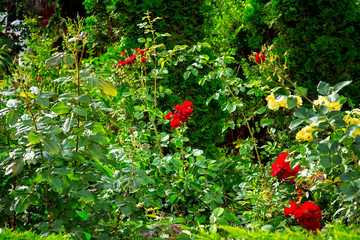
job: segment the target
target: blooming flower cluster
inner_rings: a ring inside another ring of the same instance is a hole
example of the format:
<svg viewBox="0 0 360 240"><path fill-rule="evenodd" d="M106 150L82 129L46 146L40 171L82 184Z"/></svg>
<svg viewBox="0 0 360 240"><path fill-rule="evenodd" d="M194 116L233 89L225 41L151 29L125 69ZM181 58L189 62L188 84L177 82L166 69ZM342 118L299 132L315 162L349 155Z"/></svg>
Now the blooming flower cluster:
<svg viewBox="0 0 360 240"><path fill-rule="evenodd" d="M271 173L272 176L280 176L281 181L282 180L286 180L286 179L290 180L293 184L295 182L294 179L301 168L300 166L296 166L294 169L290 169L290 162L285 162L286 158L290 155L287 153L280 153L272 166Z"/></svg>
<svg viewBox="0 0 360 240"><path fill-rule="evenodd" d="M314 136L313 132L317 131L317 124L312 124L310 125L305 127L300 130L296 135L296 140L300 142L314 142Z"/></svg>
<svg viewBox="0 0 360 240"><path fill-rule="evenodd" d="M260 50L260 52L256 54L255 58L255 62L257 63L261 63L265 61L266 57L266 55L264 55Z"/></svg>
<svg viewBox="0 0 360 240"><path fill-rule="evenodd" d="M354 109L351 111L346 111L346 114L343 119L344 119L345 123L346 121L348 125L356 125L357 127L353 134L350 136L354 138L359 135L360 137L360 109Z"/></svg>
<svg viewBox="0 0 360 240"><path fill-rule="evenodd" d="M193 110L194 106L191 101L185 101L181 104L183 105L178 105L174 107L174 110L178 111L174 114L170 112L164 117L168 120L172 119L172 121L170 123L171 127L172 125L171 130L172 130L175 128L180 127L181 122L187 122L189 119L190 114L194 111Z"/></svg>
<svg viewBox="0 0 360 240"><path fill-rule="evenodd" d="M119 67L124 67L126 65L131 65L136 62L137 56L135 55L131 55L124 61L120 61L115 65ZM140 47L134 50L136 55L136 53L137 53L142 56L144 55L145 51L145 49L140 49ZM147 61L147 58L143 57L139 60L144 63ZM120 54L125 55L126 53L126 51L121 51Z"/></svg>
<svg viewBox="0 0 360 240"><path fill-rule="evenodd" d="M280 101L276 101L274 94L272 93L271 95L267 96L266 101L267 99L268 106L271 110L275 111L279 110L280 107L289 108L287 104L287 99L284 99ZM303 103L301 97L297 96L290 95L289 97L296 97L297 101L297 107L303 106L302 105Z"/></svg>
<svg viewBox="0 0 360 240"><path fill-rule="evenodd" d="M338 102L331 102L326 99L326 96L319 96L318 100L314 101L314 104L317 105L323 105L329 108L329 111L339 111L343 105Z"/></svg>
<svg viewBox="0 0 360 240"><path fill-rule="evenodd" d="M294 215L294 219L297 219L300 225L307 228L308 231L314 231L319 230L321 229L321 225L320 221L322 217L322 213L318 206L314 203L307 201L305 202L299 207L297 203L293 201L289 203L291 207L285 207L284 211L285 215Z"/></svg>

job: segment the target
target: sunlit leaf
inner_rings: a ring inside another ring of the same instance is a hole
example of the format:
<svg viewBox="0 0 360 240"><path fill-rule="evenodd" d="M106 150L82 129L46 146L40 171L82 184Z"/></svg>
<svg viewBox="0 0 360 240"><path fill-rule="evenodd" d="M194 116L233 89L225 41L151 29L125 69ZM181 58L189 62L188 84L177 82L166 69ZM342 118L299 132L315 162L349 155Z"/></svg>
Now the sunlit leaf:
<svg viewBox="0 0 360 240"><path fill-rule="evenodd" d="M112 97L118 96L117 95L117 88L114 87L110 82L99 79L100 82L99 83L100 88L101 88L105 95Z"/></svg>

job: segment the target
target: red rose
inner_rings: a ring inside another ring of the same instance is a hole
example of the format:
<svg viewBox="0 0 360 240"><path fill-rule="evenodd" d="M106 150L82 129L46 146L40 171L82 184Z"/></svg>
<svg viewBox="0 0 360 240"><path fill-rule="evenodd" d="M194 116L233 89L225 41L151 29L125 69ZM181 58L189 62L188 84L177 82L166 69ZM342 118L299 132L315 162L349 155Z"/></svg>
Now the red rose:
<svg viewBox="0 0 360 240"><path fill-rule="evenodd" d="M133 62L136 60L136 55L133 55L128 58L128 59Z"/></svg>
<svg viewBox="0 0 360 240"><path fill-rule="evenodd" d="M308 232L309 231L312 231L321 230L321 223L319 221L315 221L311 226L307 227Z"/></svg>
<svg viewBox="0 0 360 240"><path fill-rule="evenodd" d="M125 51L121 51L120 54L125 55L127 53Z"/></svg>
<svg viewBox="0 0 360 240"><path fill-rule="evenodd" d="M298 221L301 226L305 227L309 227L314 224L315 221L317 221L311 213L303 213L301 217L300 217Z"/></svg>
<svg viewBox="0 0 360 240"><path fill-rule="evenodd" d="M42 79L41 80L40 76L38 76L37 81L41 81Z"/></svg>
<svg viewBox="0 0 360 240"><path fill-rule="evenodd" d="M261 63L265 61L266 57L266 55L264 55L261 51L257 54L256 54L255 58L255 62L257 63Z"/></svg>
<svg viewBox="0 0 360 240"><path fill-rule="evenodd" d="M139 53L142 57L145 52L144 48L143 50L142 48L140 51L139 49Z"/></svg>
<svg viewBox="0 0 360 240"><path fill-rule="evenodd" d="M165 116L166 121L167 120L170 120L173 114L170 112Z"/></svg>
<svg viewBox="0 0 360 240"><path fill-rule="evenodd" d="M141 62L145 63L147 60L147 58L143 57L141 58Z"/></svg>
<svg viewBox="0 0 360 240"><path fill-rule="evenodd" d="M320 220L322 217L322 213L320 209L316 204L312 202L307 201L305 202L301 205L301 208L312 214L316 220Z"/></svg>
<svg viewBox="0 0 360 240"><path fill-rule="evenodd" d="M174 113L176 114L173 114L172 118L178 120L180 119L180 114L178 113Z"/></svg>
<svg viewBox="0 0 360 240"><path fill-rule="evenodd" d="M176 105L174 108L174 110L178 111L184 109L184 106L182 105Z"/></svg>
<svg viewBox="0 0 360 240"><path fill-rule="evenodd" d="M188 116L180 114L179 120L182 122L187 122L189 120Z"/></svg>
<svg viewBox="0 0 360 240"><path fill-rule="evenodd" d="M172 125L171 130L173 130L175 128L180 127L180 121L176 119L173 119L170 123L171 127Z"/></svg>
<svg viewBox="0 0 360 240"><path fill-rule="evenodd" d="M297 219L301 217L305 212L304 209L298 208L300 209L297 209L294 213L294 218Z"/></svg>
<svg viewBox="0 0 360 240"><path fill-rule="evenodd" d="M182 110L182 113L185 115L189 116L193 111L194 110L190 108L186 108Z"/></svg>
<svg viewBox="0 0 360 240"><path fill-rule="evenodd" d="M194 104L193 106L191 101L184 101L182 105L183 105L184 108L191 107L189 108L194 108Z"/></svg>
<svg viewBox="0 0 360 240"><path fill-rule="evenodd" d="M125 66L126 64L126 62L124 61L119 61L118 64L119 68L121 66Z"/></svg>
<svg viewBox="0 0 360 240"><path fill-rule="evenodd" d="M289 203L291 207L289 208L290 207L285 207L284 211L285 215L289 215L294 214L294 213L299 207L297 203L293 201Z"/></svg>
<svg viewBox="0 0 360 240"><path fill-rule="evenodd" d="M294 183L295 182L294 179L301 168L300 166L296 166L294 169L290 169L290 163L288 162L286 162L286 158L290 155L287 153L280 153L272 166L271 173L271 175L275 177L276 176L280 175L280 179L283 180L289 180Z"/></svg>
<svg viewBox="0 0 360 240"><path fill-rule="evenodd" d="M310 231L316 231L317 229L321 229L321 225L319 221L322 217L322 213L320 209L316 204L312 202L306 201L297 209L293 212L295 220L296 219L298 219L299 224L304 227L305 227ZM291 211L285 208L284 212L287 211Z"/></svg>

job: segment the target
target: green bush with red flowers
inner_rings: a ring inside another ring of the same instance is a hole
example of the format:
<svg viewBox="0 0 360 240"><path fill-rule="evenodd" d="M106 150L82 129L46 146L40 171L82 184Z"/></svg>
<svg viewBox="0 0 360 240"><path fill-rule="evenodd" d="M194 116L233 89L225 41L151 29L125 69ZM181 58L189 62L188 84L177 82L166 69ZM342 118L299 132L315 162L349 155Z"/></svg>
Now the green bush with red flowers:
<svg viewBox="0 0 360 240"><path fill-rule="evenodd" d="M240 62L244 78L239 77L238 63L233 56L206 55L211 49L205 42L193 46L177 45L170 49L158 41L171 35L157 33L154 23L158 20L147 14L141 26L145 35L136 47L124 49L121 43L114 44L108 53L98 58L84 58L91 36L85 32L83 19L65 21L63 52L55 52L36 68L32 66L49 53L35 47L5 81L0 90L0 161L2 187L0 191L0 228L18 228L22 231L31 230L44 235L66 233L74 239L175 239L192 239L248 236L266 234L280 238L291 228L295 235L332 237L339 232L355 238L359 224L360 178L359 161L360 147L360 109L344 109L347 99L340 95L343 88L353 83L349 81L337 83L333 86L321 81L317 82L318 99L314 100L308 96L307 89L294 81L289 74L288 55L276 55L273 46L266 46ZM205 93L190 97L168 82L178 64L187 65L182 75L185 85L190 82ZM193 136L201 133L205 136L213 130L212 152L198 148ZM43 40L37 33L33 33L32 46ZM48 74L39 76L39 69L47 68ZM52 41L44 39L44 46ZM221 138L228 138L223 146Z"/></svg>

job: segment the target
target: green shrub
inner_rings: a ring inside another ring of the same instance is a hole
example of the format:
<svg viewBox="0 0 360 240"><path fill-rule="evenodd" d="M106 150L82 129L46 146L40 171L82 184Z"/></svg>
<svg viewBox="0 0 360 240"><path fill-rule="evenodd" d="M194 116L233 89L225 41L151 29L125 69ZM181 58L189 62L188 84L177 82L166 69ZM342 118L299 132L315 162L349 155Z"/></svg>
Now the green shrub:
<svg viewBox="0 0 360 240"><path fill-rule="evenodd" d="M251 0L245 9L244 26L239 33L238 37L239 47L238 52L258 51L263 44L275 43L274 51L281 56L287 55L289 68L287 72L290 77L308 89L313 98L316 94L315 81L323 81L333 85L339 82L349 80L355 80L359 78L359 47L360 42L359 33L360 10L356 0L339 1L335 0L299 1L295 0L281 0L277 1ZM356 81L351 88L346 88L344 94L356 103L360 102L359 90L360 86Z"/></svg>
<svg viewBox="0 0 360 240"><path fill-rule="evenodd" d="M14 231L11 229L6 229L6 228L1 231L0 232L0 240L62 240L69 239L69 237L67 236L52 235L48 236L42 236L38 235L33 232L29 231L26 231L22 232L18 230Z"/></svg>

